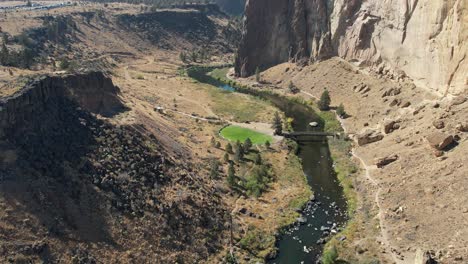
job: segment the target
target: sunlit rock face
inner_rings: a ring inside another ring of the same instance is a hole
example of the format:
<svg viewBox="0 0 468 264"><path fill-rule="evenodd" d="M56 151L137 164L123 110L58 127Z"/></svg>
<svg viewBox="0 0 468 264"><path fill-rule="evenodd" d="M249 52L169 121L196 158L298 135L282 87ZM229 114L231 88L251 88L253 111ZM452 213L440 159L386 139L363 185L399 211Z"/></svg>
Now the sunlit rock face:
<svg viewBox="0 0 468 264"><path fill-rule="evenodd" d="M462 0L290 0L249 0L246 5L244 31L236 62L236 71L239 76L247 76L253 74L256 68L266 68L287 61L316 61L335 55L369 68L394 79L409 77L418 85L429 89L441 95L448 94L461 94L467 90L467 77L468 65L466 57L468 43L466 3Z"/></svg>

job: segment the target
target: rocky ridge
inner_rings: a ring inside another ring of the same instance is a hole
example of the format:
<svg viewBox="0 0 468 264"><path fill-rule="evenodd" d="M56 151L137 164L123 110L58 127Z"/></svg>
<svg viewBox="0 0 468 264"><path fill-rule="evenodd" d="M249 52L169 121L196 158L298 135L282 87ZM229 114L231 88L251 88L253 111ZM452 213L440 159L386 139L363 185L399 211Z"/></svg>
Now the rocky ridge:
<svg viewBox="0 0 468 264"><path fill-rule="evenodd" d="M78 263L95 263L101 260L145 263L155 258L163 261L203 259L217 250L222 242L225 212L221 201L205 177L197 177L186 161L176 159L167 154L154 135L148 133L142 125L116 125L102 115L110 117L125 111L125 106L120 102L118 94L119 89L113 85L111 80L101 73L92 72L87 74L42 77L32 81L14 95L3 99L0 103L0 187L1 191L0 202L2 225L0 232L0 252L4 261L16 262L20 261ZM197 240L197 247L190 246Z"/></svg>

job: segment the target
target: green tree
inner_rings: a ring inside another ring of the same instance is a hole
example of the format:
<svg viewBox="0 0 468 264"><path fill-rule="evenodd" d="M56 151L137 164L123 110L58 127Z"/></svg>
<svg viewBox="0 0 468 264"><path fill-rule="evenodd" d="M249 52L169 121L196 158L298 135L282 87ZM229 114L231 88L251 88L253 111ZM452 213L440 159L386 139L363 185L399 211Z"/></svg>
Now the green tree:
<svg viewBox="0 0 468 264"><path fill-rule="evenodd" d="M230 161L230 157L228 153L225 153L224 156L224 158L223 158L226 163Z"/></svg>
<svg viewBox="0 0 468 264"><path fill-rule="evenodd" d="M274 129L274 133L277 135L281 135L282 133L283 125L282 120L280 116L279 112L276 112L274 116L273 121L272 128Z"/></svg>
<svg viewBox="0 0 468 264"><path fill-rule="evenodd" d="M221 149L221 144L218 140L215 145L215 147L219 149L220 147Z"/></svg>
<svg viewBox="0 0 468 264"><path fill-rule="evenodd" d="M245 154L246 153L250 152L250 151L252 147L252 142L250 138L247 138L244 143L243 146Z"/></svg>
<svg viewBox="0 0 468 264"><path fill-rule="evenodd" d="M245 185L248 194L257 197L259 197L263 191L265 191L267 187L268 177L269 179L269 173L268 168L264 165L259 165L254 168L249 176Z"/></svg>
<svg viewBox="0 0 468 264"><path fill-rule="evenodd" d="M20 54L21 62L21 66L25 68L29 68L32 66L33 62L33 56L34 58L33 52L32 50L28 48L24 48Z"/></svg>
<svg viewBox="0 0 468 264"><path fill-rule="evenodd" d="M187 54L185 52L181 52L179 55L180 60L184 63L187 63Z"/></svg>
<svg viewBox="0 0 468 264"><path fill-rule="evenodd" d="M191 58L192 62L195 62L195 64L198 60L198 53L194 51L191 53Z"/></svg>
<svg viewBox="0 0 468 264"><path fill-rule="evenodd" d="M231 162L228 169L228 173L227 180L229 186L234 187L236 184L235 169L233 164Z"/></svg>
<svg viewBox="0 0 468 264"><path fill-rule="evenodd" d="M255 159L255 164L260 165L262 164L262 158L260 154L258 154L260 153L256 154Z"/></svg>
<svg viewBox="0 0 468 264"><path fill-rule="evenodd" d="M259 67L257 67L255 71L255 76L256 82L260 83L261 81L261 76Z"/></svg>
<svg viewBox="0 0 468 264"><path fill-rule="evenodd" d="M270 141L266 141L265 144L265 145L268 150L271 146L271 145Z"/></svg>
<svg viewBox="0 0 468 264"><path fill-rule="evenodd" d="M3 41L2 48L0 51L0 64L3 65L8 65L9 63L9 51L5 43Z"/></svg>
<svg viewBox="0 0 468 264"><path fill-rule="evenodd" d="M3 44L8 45L9 39L7 33L4 33L2 37Z"/></svg>
<svg viewBox="0 0 468 264"><path fill-rule="evenodd" d="M341 103L336 110L337 115L342 118L346 117L347 113L346 115L346 112L344 108L344 105Z"/></svg>
<svg viewBox="0 0 468 264"><path fill-rule="evenodd" d="M330 108L331 99L329 93L327 89L325 89L325 90L322 94L318 103L318 106L321 111L328 111Z"/></svg>
<svg viewBox="0 0 468 264"><path fill-rule="evenodd" d="M226 152L230 154L233 154L233 148L231 144L229 142L226 146Z"/></svg>
<svg viewBox="0 0 468 264"><path fill-rule="evenodd" d="M219 175L219 161L216 159L212 159L210 163L210 178L213 179L217 179Z"/></svg>
<svg viewBox="0 0 468 264"><path fill-rule="evenodd" d="M236 143L235 154L234 158L236 162L240 162L243 159L244 155L244 149L242 145L238 140Z"/></svg>
<svg viewBox="0 0 468 264"><path fill-rule="evenodd" d="M69 69L70 65L70 61L65 57L60 61L59 65L60 69L65 70Z"/></svg>

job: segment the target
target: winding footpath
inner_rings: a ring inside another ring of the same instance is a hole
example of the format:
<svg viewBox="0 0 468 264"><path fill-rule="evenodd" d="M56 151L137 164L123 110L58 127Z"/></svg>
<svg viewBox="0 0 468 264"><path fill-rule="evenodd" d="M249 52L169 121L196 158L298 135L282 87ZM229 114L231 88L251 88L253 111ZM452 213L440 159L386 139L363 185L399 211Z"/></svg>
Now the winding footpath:
<svg viewBox="0 0 468 264"><path fill-rule="evenodd" d="M357 153L354 147L351 152L352 156L358 160L359 160L361 166L365 171L365 176L368 181L376 188L374 199L376 205L378 209L377 215L379 219L379 225L381 232L381 242L384 246L385 250L385 253L390 254L393 261L398 264L400 263L404 263L396 253L391 245L387 229L385 228L384 213L380 201L380 195L382 191L382 188L376 179L371 176L371 170L376 168L372 166L367 165L363 158ZM345 134L349 134L347 128L343 120L335 112L336 118L339 122L345 133ZM300 92L311 97L317 100L319 99L312 94L307 92L302 91Z"/></svg>
<svg viewBox="0 0 468 264"><path fill-rule="evenodd" d="M367 180L371 182L372 185L376 187L374 198L375 203L378 209L377 215L379 219L379 225L381 232L381 240L380 242L384 245L385 251L384 253L390 254L393 261L398 264L401 263L405 263L400 258L395 252L392 247L390 242L388 232L385 226L384 213L380 201L380 195L382 191L382 188L378 181L371 176L371 170L375 169L375 166L367 165L363 158L358 154L357 155L356 151L354 147L351 152L352 156L359 160L361 166L365 171L365 176ZM346 134L349 134L345 124L341 118L336 115L337 120L339 121L341 126Z"/></svg>

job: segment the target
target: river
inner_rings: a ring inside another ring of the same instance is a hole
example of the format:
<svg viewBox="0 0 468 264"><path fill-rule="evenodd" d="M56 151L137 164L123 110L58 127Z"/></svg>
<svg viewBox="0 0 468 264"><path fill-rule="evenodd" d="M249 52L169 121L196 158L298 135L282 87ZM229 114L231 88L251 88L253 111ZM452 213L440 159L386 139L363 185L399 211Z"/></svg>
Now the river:
<svg viewBox="0 0 468 264"><path fill-rule="evenodd" d="M279 252L276 258L267 262L271 264L293 264L300 263L307 264L316 263L320 258L325 240L330 235L340 230L347 221L347 204L333 168L333 162L331 158L327 139L322 137L307 137L298 141L299 149L297 154L302 160L304 173L313 192L315 199L308 203L303 212L302 224L297 223L284 231L277 243ZM292 126L295 131L301 131L321 130L324 122L309 108L301 104L280 96L258 91L253 94L268 100L288 116L293 118ZM206 71L202 74L190 75L201 82L209 83L227 91L232 91L236 89L208 76ZM318 128L313 128L308 124L312 122L320 123Z"/></svg>

